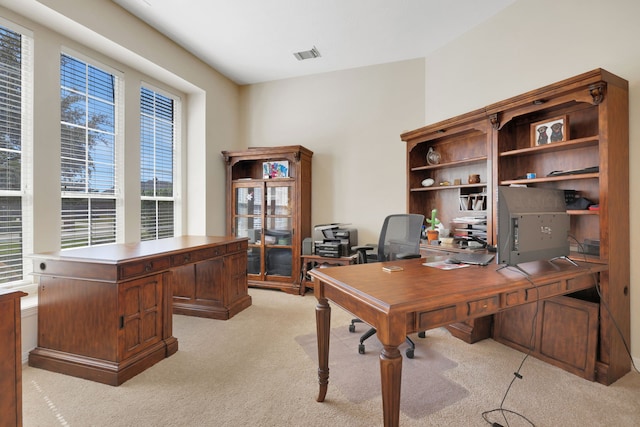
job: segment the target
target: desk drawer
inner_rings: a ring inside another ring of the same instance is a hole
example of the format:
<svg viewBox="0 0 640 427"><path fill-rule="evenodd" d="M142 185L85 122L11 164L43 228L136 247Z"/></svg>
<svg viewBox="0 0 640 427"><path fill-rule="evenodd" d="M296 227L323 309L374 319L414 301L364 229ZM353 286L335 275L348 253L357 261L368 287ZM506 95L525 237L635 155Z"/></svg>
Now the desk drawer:
<svg viewBox="0 0 640 427"><path fill-rule="evenodd" d="M121 265L119 269L119 275L121 279L125 279L145 275L162 271L170 268L171 262L169 256L159 257L151 260L139 261Z"/></svg>
<svg viewBox="0 0 640 427"><path fill-rule="evenodd" d="M194 251L186 252L179 254L171 256L171 262L173 266L179 266L197 262L207 259L215 258L224 255L226 252L226 246L224 245L217 246Z"/></svg>
<svg viewBox="0 0 640 427"><path fill-rule="evenodd" d="M526 297L527 301L534 301L538 299L544 299L553 296L562 294L566 292L566 281L561 281L555 282L526 289Z"/></svg>
<svg viewBox="0 0 640 427"><path fill-rule="evenodd" d="M472 317L476 317L480 315L489 314L493 313L499 310L500 304L500 300L498 295L491 297L479 300L467 302L467 316Z"/></svg>
<svg viewBox="0 0 640 427"><path fill-rule="evenodd" d="M505 307L511 307L542 299L544 299L558 295L565 294L568 289L570 289L566 281L562 280L563 281L554 282L515 291L505 294ZM581 289L589 286L584 286L582 287L578 286L574 289ZM577 277L578 283L582 283L584 281Z"/></svg>
<svg viewBox="0 0 640 427"><path fill-rule="evenodd" d="M593 274L589 274L582 276L570 279L567 280L567 285L566 287L568 291L575 291L579 290L586 289L596 286L597 281L599 284L600 277L598 272Z"/></svg>
<svg viewBox="0 0 640 427"><path fill-rule="evenodd" d="M440 309L417 313L417 330L420 331L427 329L452 323L458 319L456 306L452 304L452 306L441 308Z"/></svg>
<svg viewBox="0 0 640 427"><path fill-rule="evenodd" d="M247 250L248 246L248 242L247 240L243 240L243 241L231 243L226 245L226 252L229 253Z"/></svg>

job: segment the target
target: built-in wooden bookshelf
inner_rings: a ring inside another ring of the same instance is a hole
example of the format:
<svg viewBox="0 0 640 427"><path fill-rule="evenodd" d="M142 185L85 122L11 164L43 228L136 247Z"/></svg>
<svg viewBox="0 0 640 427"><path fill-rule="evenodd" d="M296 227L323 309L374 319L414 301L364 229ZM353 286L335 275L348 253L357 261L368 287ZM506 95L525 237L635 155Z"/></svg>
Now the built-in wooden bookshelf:
<svg viewBox="0 0 640 427"><path fill-rule="evenodd" d="M538 307L535 342L531 342L532 305L496 315L492 336L499 341L535 355L587 378L609 385L630 370L630 356L626 350L630 337L629 263L629 136L628 81L601 69L597 69L453 118L401 134L407 148L407 212L427 215L435 207L440 220L447 224L459 216L479 213L487 215L487 243L494 246L497 241L497 191L499 185L522 185L575 191L576 196L590 200L591 209L569 209L571 257L608 264L608 271L600 276L599 285L591 292L573 296L568 302L554 301L554 305ZM486 189L486 203L480 211L461 209L460 198L467 191L466 177L471 174L480 174L481 182L475 185ZM563 140L541 144L533 137L539 123L563 122ZM559 318L566 330L589 332L578 344L568 345L559 332L548 329ZM427 165L426 155L430 148L441 154L439 165ZM583 246L586 241L599 243L599 252L586 255ZM428 178L435 180L432 187L423 187L421 183ZM585 173L551 174L555 171L581 171ZM586 336L593 332L597 340L596 346ZM473 322L466 325L469 335L473 334Z"/></svg>

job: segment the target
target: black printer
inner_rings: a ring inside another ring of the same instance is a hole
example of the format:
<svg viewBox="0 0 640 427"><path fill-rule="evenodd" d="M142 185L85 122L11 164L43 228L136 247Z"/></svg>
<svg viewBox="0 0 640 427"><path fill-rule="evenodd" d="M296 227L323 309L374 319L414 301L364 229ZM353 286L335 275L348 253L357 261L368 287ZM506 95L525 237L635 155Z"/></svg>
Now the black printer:
<svg viewBox="0 0 640 427"><path fill-rule="evenodd" d="M335 223L329 224L316 225L314 228L314 239L315 255L336 258L348 256L352 254L351 248L357 245L357 230L352 228L347 228L342 224Z"/></svg>

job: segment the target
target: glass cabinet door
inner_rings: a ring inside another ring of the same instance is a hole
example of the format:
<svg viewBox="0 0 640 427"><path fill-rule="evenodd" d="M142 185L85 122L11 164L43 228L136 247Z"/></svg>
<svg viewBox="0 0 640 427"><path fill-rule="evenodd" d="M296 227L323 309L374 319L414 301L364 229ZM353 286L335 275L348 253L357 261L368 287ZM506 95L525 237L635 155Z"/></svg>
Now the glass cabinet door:
<svg viewBox="0 0 640 427"><path fill-rule="evenodd" d="M274 182L268 182L266 187L265 210L265 273L268 275L285 276L292 277L292 188L290 184L282 184Z"/></svg>
<svg viewBox="0 0 640 427"><path fill-rule="evenodd" d="M233 221L235 237L247 237L249 241L247 274L259 276L261 281L266 276L275 276L292 277L292 235L293 231L292 202L292 183L263 181L258 184L254 183L235 183L233 196L234 216Z"/></svg>
<svg viewBox="0 0 640 427"><path fill-rule="evenodd" d="M254 184L245 185L237 184L234 189L233 201L234 211L234 235L237 237L249 237L248 259L247 274L261 275L261 253L263 221L263 186Z"/></svg>

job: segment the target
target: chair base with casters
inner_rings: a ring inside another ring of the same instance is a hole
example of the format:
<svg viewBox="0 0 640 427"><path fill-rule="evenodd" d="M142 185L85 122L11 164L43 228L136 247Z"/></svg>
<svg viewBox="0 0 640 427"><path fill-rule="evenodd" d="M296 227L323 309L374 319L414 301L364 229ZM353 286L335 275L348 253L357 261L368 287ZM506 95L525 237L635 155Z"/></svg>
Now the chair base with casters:
<svg viewBox="0 0 640 427"><path fill-rule="evenodd" d="M376 328L371 328L360 337L360 342L358 348L359 354L365 354L365 346L364 341L376 334ZM409 346L405 352L407 358L412 359L414 358L415 344L413 340L408 336L406 336L406 342ZM350 332L355 333L356 331L355 327L355 323L365 323L360 319L354 318L356 319L352 319L349 329ZM423 336L420 337L424 338L424 332L420 332Z"/></svg>
<svg viewBox="0 0 640 427"><path fill-rule="evenodd" d="M419 246L425 216L417 214L397 214L386 217L382 229L377 247L373 245L359 246L352 247L352 251L358 254L357 263L381 262L421 257ZM376 328L371 328L361 336L358 350L361 355L365 353L364 341L376 333ZM406 341L409 346L405 353L408 358L414 358L415 343L407 336ZM350 332L355 332L355 323L365 323L360 319L354 318L349 327ZM367 253L374 250L378 253L373 254Z"/></svg>

